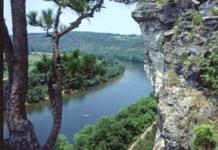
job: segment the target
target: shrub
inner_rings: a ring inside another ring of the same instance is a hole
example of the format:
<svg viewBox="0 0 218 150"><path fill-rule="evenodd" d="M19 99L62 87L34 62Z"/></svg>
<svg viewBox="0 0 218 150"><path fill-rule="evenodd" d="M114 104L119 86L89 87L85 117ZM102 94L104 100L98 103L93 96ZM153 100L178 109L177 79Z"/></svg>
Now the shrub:
<svg viewBox="0 0 218 150"><path fill-rule="evenodd" d="M185 63L183 63L185 68L188 69L189 69L194 66L198 66L202 60L202 58L198 56L191 56L187 58L184 62Z"/></svg>
<svg viewBox="0 0 218 150"><path fill-rule="evenodd" d="M217 133L216 135L215 130L213 126L209 124L203 124L201 125L197 125L195 126L193 132L194 130L193 145L194 149L214 149L216 147L217 139Z"/></svg>
<svg viewBox="0 0 218 150"><path fill-rule="evenodd" d="M218 9L215 5L213 8L212 6L209 10L209 13L214 16L218 15Z"/></svg>
<svg viewBox="0 0 218 150"><path fill-rule="evenodd" d="M27 93L27 102L30 103L34 103L44 100L45 96L46 96L48 91L46 86L41 85L43 86L38 86L30 88Z"/></svg>
<svg viewBox="0 0 218 150"><path fill-rule="evenodd" d="M178 58L180 62L184 62L185 61L188 59L189 55L188 53L183 53L179 55L178 55L177 59Z"/></svg>
<svg viewBox="0 0 218 150"><path fill-rule="evenodd" d="M215 95L218 95L218 80L217 76L218 72L218 48L215 48L208 57L204 58L203 57L200 63L200 64L202 71L200 77L202 81L204 86L211 88L209 89L213 89L212 90Z"/></svg>
<svg viewBox="0 0 218 150"><path fill-rule="evenodd" d="M155 1L159 4L166 4L170 1L168 0L157 0Z"/></svg>
<svg viewBox="0 0 218 150"><path fill-rule="evenodd" d="M197 11L194 11L191 15L191 19L193 24L197 26L199 26L203 24L203 14L202 16L201 12Z"/></svg>
<svg viewBox="0 0 218 150"><path fill-rule="evenodd" d="M66 137L63 135L59 135L55 145L55 148L53 149L58 150L72 150L73 148L72 144L69 143L67 137Z"/></svg>
<svg viewBox="0 0 218 150"><path fill-rule="evenodd" d="M171 70L167 72L168 81L170 86L178 86L180 83L180 79L176 72L172 70Z"/></svg>

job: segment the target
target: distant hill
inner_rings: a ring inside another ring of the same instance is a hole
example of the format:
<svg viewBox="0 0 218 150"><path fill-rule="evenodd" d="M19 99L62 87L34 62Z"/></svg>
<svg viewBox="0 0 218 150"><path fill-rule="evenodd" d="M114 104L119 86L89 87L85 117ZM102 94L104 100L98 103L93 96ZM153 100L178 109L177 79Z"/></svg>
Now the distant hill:
<svg viewBox="0 0 218 150"><path fill-rule="evenodd" d="M125 60L138 61L142 62L144 58L143 49L143 41L142 36L134 35L125 35L106 33L84 32L70 32L63 37L60 42L60 48L62 52L78 49L83 52L91 52L101 56L112 57L113 57ZM51 43L50 38L46 37L46 35L42 33L32 33L28 35L29 43L29 48L31 52L51 52Z"/></svg>

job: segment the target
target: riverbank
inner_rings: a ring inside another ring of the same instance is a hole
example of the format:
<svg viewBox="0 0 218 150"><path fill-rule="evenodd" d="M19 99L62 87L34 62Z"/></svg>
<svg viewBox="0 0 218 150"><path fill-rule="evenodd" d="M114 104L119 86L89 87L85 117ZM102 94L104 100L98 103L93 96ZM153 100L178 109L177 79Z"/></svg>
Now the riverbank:
<svg viewBox="0 0 218 150"><path fill-rule="evenodd" d="M68 96L72 97L81 92L89 92L87 91L91 90L95 88L98 88L107 84L110 82L116 81L117 80L123 76L125 69L122 73L117 76L114 77L109 79L109 80L105 82L101 82L103 83L97 85L93 87L88 87L88 88L84 90L85 89L81 90L83 89L77 90L73 90L73 89L69 92L70 91L66 92L62 91L62 96L65 97L67 96L70 97ZM50 96L46 95L43 100L36 103L30 103L26 102L25 104L27 107L30 106L40 103L44 101L49 101L49 97Z"/></svg>
<svg viewBox="0 0 218 150"><path fill-rule="evenodd" d="M63 67L64 77L63 94L71 94L82 90L86 90L91 87L94 87L105 82L107 82L123 73L125 69L123 65L119 62L112 60L104 58L98 58L93 54L87 54L81 53L78 50L64 53L61 57ZM50 76L52 68L52 61L51 56L47 55L42 55L40 59L30 65L29 80L29 88L27 94L27 103L37 103L44 100L48 99L48 91L46 83L49 75Z"/></svg>

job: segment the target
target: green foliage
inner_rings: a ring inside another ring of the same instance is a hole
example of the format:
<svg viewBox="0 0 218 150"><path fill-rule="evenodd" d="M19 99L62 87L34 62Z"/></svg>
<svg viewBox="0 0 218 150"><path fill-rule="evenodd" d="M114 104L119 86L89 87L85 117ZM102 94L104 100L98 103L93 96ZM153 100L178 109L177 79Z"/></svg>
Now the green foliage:
<svg viewBox="0 0 218 150"><path fill-rule="evenodd" d="M27 102L30 103L35 103L41 100L44 100L44 97L48 94L48 90L46 85L44 84L43 83L45 78L44 74L40 74L33 72L29 74L29 85L28 85L29 87L27 93Z"/></svg>
<svg viewBox="0 0 218 150"><path fill-rule="evenodd" d="M29 24L34 26L35 25L38 23L36 22L38 13L35 11L30 11L27 15L28 20L29 18L28 22Z"/></svg>
<svg viewBox="0 0 218 150"><path fill-rule="evenodd" d="M40 86L33 87L28 90L27 95L27 102L30 103L36 103L40 100L43 100L48 93L47 87L42 85L38 85Z"/></svg>
<svg viewBox="0 0 218 150"><path fill-rule="evenodd" d="M188 56L186 60L184 60L184 66L186 69L190 69L191 67L199 65L202 60L202 58L197 56L190 56L189 58Z"/></svg>
<svg viewBox="0 0 218 150"><path fill-rule="evenodd" d="M72 144L69 143L67 137L66 137L63 135L59 135L55 145L55 148L53 149L58 150L72 150L73 148Z"/></svg>
<svg viewBox="0 0 218 150"><path fill-rule="evenodd" d="M42 10L42 12L40 18L37 18L38 14L36 11L31 11L27 14L28 22L30 25L35 26L39 26L43 28L43 29L48 31L49 30L52 28L55 21L55 16L54 18L53 10L49 8L46 10Z"/></svg>
<svg viewBox="0 0 218 150"><path fill-rule="evenodd" d="M43 53L41 60L37 62L36 62L35 66L36 68L35 69L40 73L48 73L52 68L52 60L51 59L48 55L44 54Z"/></svg>
<svg viewBox="0 0 218 150"><path fill-rule="evenodd" d="M58 32L57 28L58 29L63 29L63 25L61 25L60 20L61 22L61 17L62 11L64 8L68 8L77 14L82 15L84 16L81 18L79 17L75 20L80 20L80 22L78 25L81 23L81 20L91 17L93 17L94 13L100 10L102 6L104 1L90 0L47 0L45 1L50 1L55 3L58 7L58 10L56 14L54 16L53 11L53 10L49 8L46 10L42 10L41 16L40 17L36 16L39 14L35 11L31 11L27 14L28 22L30 25L40 27L42 28L49 34L50 29L54 28L55 32ZM72 26L72 25L73 24L69 25Z"/></svg>
<svg viewBox="0 0 218 150"><path fill-rule="evenodd" d="M118 76L124 71L124 67L120 63L109 60L102 59L98 59L94 54L83 54L78 51L80 50L66 52L62 57L62 62L64 69L64 78L65 76L64 85L64 89L63 89L66 93L72 90L81 90L98 85L109 80L114 77ZM52 67L52 61L50 56L45 54L41 55L41 59L35 62L35 67L30 71L29 76L29 89L27 95L27 101L30 103L34 103L44 99L47 94L47 88L45 84L47 76L50 74Z"/></svg>
<svg viewBox="0 0 218 150"><path fill-rule="evenodd" d="M47 26L49 30L51 27L52 29L52 25L53 25L55 21L53 20L55 20L53 12L53 10L48 8L47 10L43 10L42 13L42 18L41 16L40 21L43 26Z"/></svg>
<svg viewBox="0 0 218 150"><path fill-rule="evenodd" d="M214 16L217 16L218 14L218 9L215 5L213 8L212 6L209 10L210 14Z"/></svg>
<svg viewBox="0 0 218 150"><path fill-rule="evenodd" d="M218 47L216 47L211 53L208 57L202 58L201 62L200 60L200 64L202 71L201 76L200 76L202 80L203 84L204 85L212 89L213 93L217 95L218 93L218 80L217 76L218 72Z"/></svg>
<svg viewBox="0 0 218 150"><path fill-rule="evenodd" d="M155 1L159 4L166 4L170 1L168 0L157 0Z"/></svg>
<svg viewBox="0 0 218 150"><path fill-rule="evenodd" d="M63 57L63 61L65 72L65 88L68 89L78 89L90 87L95 86L112 78L119 75L120 74L124 71L124 67L118 63L110 60L106 60L102 59L102 60L97 59L95 55L93 54L80 54L77 50L73 52L66 52Z"/></svg>
<svg viewBox="0 0 218 150"><path fill-rule="evenodd" d="M168 81L171 87L172 86L176 86L180 84L180 79L176 72L172 70L171 70L167 72Z"/></svg>
<svg viewBox="0 0 218 150"><path fill-rule="evenodd" d="M156 131L157 128L155 124L154 126L152 126L151 130L147 132L146 136L142 139L140 138L138 143L137 144L133 149L134 150L153 150L153 147L155 143Z"/></svg>
<svg viewBox="0 0 218 150"><path fill-rule="evenodd" d="M42 59L42 55L41 54L37 54L33 53L35 54L29 54L28 57L28 61L29 65L28 63L28 69L29 73L33 71L35 69L36 63Z"/></svg>
<svg viewBox="0 0 218 150"><path fill-rule="evenodd" d="M78 150L82 149L85 150L101 150L116 149L123 150L127 149L129 145L133 140L137 136L141 133L147 128L156 120L157 108L157 103L153 95L149 96L151 97L141 99L135 104L125 108L111 118L104 117L97 122L96 125L89 125L82 129L80 133L76 134L74 138L74 148Z"/></svg>
<svg viewBox="0 0 218 150"><path fill-rule="evenodd" d="M143 3L147 1L148 0L137 0L140 2L138 3Z"/></svg>
<svg viewBox="0 0 218 150"><path fill-rule="evenodd" d="M96 1L94 0L58 0L54 2L58 4L60 4L58 5L65 7L63 8L67 7L73 10L78 13L83 13L90 10L91 8L90 6ZM51 1L55 1L53 0L48 0Z"/></svg>
<svg viewBox="0 0 218 150"><path fill-rule="evenodd" d="M203 14L202 16L201 12L197 11L194 11L191 15L191 19L193 24L197 26L199 26L203 24Z"/></svg>
<svg viewBox="0 0 218 150"><path fill-rule="evenodd" d="M202 125L197 125L195 126L193 132L194 130L193 145L194 149L198 149L196 150L203 149L201 150L206 149L215 149L217 142L217 135L213 126L209 124L200 124Z"/></svg>
<svg viewBox="0 0 218 150"><path fill-rule="evenodd" d="M132 35L124 35L114 34L104 33L82 32L76 32L76 31L72 33L71 32L63 36L60 41L60 49L64 52L66 52L73 49L80 49L81 52L85 52L92 53L98 56L105 56L122 60L127 60L137 62L143 62L144 60L144 45L142 36ZM30 51L32 52L36 51L37 52L51 52L52 50L52 45L50 41L50 38L46 38L46 34L29 34L28 38L29 38L28 42L29 42Z"/></svg>
<svg viewBox="0 0 218 150"><path fill-rule="evenodd" d="M188 35L191 41L193 42L195 39L198 32L198 29L197 28L193 28L193 30L192 28L190 32L188 32Z"/></svg>
<svg viewBox="0 0 218 150"><path fill-rule="evenodd" d="M179 55L178 55L177 59L178 58L180 62L184 62L188 59L189 55L188 53L183 53Z"/></svg>
<svg viewBox="0 0 218 150"><path fill-rule="evenodd" d="M193 67L199 67L200 69L199 77L200 77L198 82L203 86L208 88L211 89L213 94L218 95L218 80L217 76L218 72L218 48L215 43L212 48L213 50L203 57L201 56L191 56L184 62L184 66L186 69L190 69Z"/></svg>

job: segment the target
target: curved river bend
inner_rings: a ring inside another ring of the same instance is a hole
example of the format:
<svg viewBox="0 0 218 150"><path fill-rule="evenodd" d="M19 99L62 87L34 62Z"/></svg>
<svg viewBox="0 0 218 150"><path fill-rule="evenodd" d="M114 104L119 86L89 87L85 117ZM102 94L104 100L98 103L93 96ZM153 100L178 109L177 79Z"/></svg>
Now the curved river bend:
<svg viewBox="0 0 218 150"><path fill-rule="evenodd" d="M147 79L143 68L143 64L124 62L126 70L123 75L116 79L110 82L84 92L82 92L72 95L64 97L63 111L62 126L60 133L66 135L71 141L74 135L74 134L81 130L84 126L91 123L95 123L102 116L110 116L118 112L121 108L129 105L135 103L137 99L143 97L148 96L153 89L150 83ZM40 140L43 144L47 138L50 131L52 127L52 118L50 110L50 105L48 101L43 102L38 104L31 105L27 107L28 117L32 122L34 126L36 133ZM8 134L6 130L6 135Z"/></svg>

